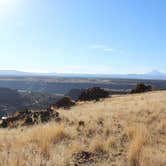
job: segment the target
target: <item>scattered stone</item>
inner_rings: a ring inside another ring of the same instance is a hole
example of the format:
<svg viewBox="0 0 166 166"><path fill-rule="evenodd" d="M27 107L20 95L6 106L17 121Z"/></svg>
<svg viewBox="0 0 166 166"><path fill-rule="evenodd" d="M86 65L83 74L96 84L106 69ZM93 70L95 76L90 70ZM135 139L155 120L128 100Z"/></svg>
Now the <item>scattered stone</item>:
<svg viewBox="0 0 166 166"><path fill-rule="evenodd" d="M79 121L78 123L79 127L84 127L85 126L85 122L83 121Z"/></svg>
<svg viewBox="0 0 166 166"><path fill-rule="evenodd" d="M104 125L104 119L103 118L99 118L97 122L97 124L103 127Z"/></svg>
<svg viewBox="0 0 166 166"><path fill-rule="evenodd" d="M93 160L94 154L90 152L86 151L80 151L82 152L75 153L73 154L73 158L74 162L76 165L81 164L83 164L89 162L93 162Z"/></svg>
<svg viewBox="0 0 166 166"><path fill-rule="evenodd" d="M75 165L92 165L92 164L97 162L101 160L101 159L106 160L108 160L109 156L107 153L101 152L91 152L85 151L81 151L77 153L74 153L72 157L74 164Z"/></svg>

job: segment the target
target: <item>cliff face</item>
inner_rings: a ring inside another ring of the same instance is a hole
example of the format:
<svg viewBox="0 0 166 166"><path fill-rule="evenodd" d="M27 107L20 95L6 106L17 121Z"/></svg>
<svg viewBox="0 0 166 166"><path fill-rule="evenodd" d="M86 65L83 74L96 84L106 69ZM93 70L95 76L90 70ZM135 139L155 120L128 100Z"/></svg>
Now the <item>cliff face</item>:
<svg viewBox="0 0 166 166"><path fill-rule="evenodd" d="M8 88L0 88L0 116L2 116L6 114L10 114L14 112L18 109L19 111L19 109L23 109L23 106L22 101L23 101L21 96L17 90L13 90Z"/></svg>
<svg viewBox="0 0 166 166"><path fill-rule="evenodd" d="M77 100L79 96L83 90L81 89L71 89L67 94L66 92L65 96L69 96L70 97L74 100Z"/></svg>
<svg viewBox="0 0 166 166"><path fill-rule="evenodd" d="M19 104L22 100L21 96L17 90L13 90L8 88L0 88L0 104L8 104L10 105L15 104Z"/></svg>
<svg viewBox="0 0 166 166"><path fill-rule="evenodd" d="M48 94L47 93L31 92L21 92L21 93L16 90L11 89L7 88L0 88L0 115L1 117L5 115L11 114L17 111L22 111L26 109L44 109L48 107L51 103L55 102L58 98L57 96Z"/></svg>

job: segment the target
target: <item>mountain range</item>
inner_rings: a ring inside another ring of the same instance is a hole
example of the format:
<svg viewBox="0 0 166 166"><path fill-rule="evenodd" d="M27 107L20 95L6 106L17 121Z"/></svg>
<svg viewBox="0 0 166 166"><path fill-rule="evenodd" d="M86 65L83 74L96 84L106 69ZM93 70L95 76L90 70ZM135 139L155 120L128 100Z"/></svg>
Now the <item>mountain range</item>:
<svg viewBox="0 0 166 166"><path fill-rule="evenodd" d="M131 79L153 79L162 80L166 80L166 73L163 73L156 70L152 71L148 73L142 74L85 74L77 73L79 74L71 73L42 73L26 72L14 70L0 70L0 76L45 76L62 77L72 77L89 78L114 78Z"/></svg>

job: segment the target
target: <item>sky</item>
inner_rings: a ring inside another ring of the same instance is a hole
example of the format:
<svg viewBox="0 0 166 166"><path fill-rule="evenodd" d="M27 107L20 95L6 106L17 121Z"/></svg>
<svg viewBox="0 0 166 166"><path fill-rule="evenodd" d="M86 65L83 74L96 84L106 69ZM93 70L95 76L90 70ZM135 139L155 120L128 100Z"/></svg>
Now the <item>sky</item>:
<svg viewBox="0 0 166 166"><path fill-rule="evenodd" d="M0 69L19 70L33 72L48 72L71 73L97 73L108 74L145 73L153 70L157 70L166 73L166 1L165 0L0 0Z"/></svg>

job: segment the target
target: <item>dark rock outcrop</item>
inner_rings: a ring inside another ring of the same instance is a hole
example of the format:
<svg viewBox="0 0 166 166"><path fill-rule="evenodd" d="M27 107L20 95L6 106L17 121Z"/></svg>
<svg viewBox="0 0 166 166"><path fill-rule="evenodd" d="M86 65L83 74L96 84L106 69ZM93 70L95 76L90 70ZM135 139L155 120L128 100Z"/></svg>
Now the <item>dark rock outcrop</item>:
<svg viewBox="0 0 166 166"><path fill-rule="evenodd" d="M60 120L59 113L54 111L50 109L46 109L48 110L36 111L28 111L28 110L20 112L16 112L16 113L8 117L2 118L1 121L0 127L6 128L9 127L17 127L18 122L22 122L21 124L22 126L31 125L38 123L42 123L47 122L50 120L55 119L53 120L58 121Z"/></svg>
<svg viewBox="0 0 166 166"><path fill-rule="evenodd" d="M105 91L107 90L102 89L99 87L94 87L92 88L87 89L83 91L82 91L79 97L78 98L79 101L89 101L94 100L98 101L99 99L109 97L109 92Z"/></svg>
<svg viewBox="0 0 166 166"><path fill-rule="evenodd" d="M52 107L57 108L62 108L69 109L70 107L75 105L75 102L73 100L72 101L70 97L66 96L64 97L59 100L54 104L52 104Z"/></svg>
<svg viewBox="0 0 166 166"><path fill-rule="evenodd" d="M145 92L152 91L152 86L150 85L146 85L142 83L138 84L137 85L134 89L131 89L133 90L129 93L133 94L134 93L141 93Z"/></svg>

